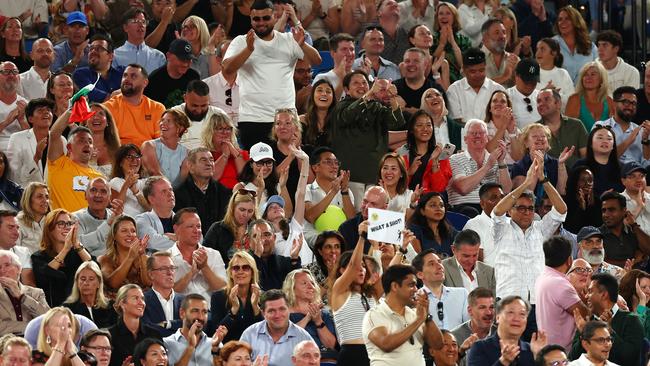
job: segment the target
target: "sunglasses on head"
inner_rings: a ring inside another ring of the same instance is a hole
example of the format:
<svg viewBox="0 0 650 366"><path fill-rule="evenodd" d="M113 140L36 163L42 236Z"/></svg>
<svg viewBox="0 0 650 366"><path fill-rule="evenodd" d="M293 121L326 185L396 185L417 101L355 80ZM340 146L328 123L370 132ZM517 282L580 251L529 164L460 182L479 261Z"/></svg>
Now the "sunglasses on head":
<svg viewBox="0 0 650 366"><path fill-rule="evenodd" d="M236 193L242 195L251 195L252 197L256 197L256 192L251 190L247 190L242 188L237 190Z"/></svg>

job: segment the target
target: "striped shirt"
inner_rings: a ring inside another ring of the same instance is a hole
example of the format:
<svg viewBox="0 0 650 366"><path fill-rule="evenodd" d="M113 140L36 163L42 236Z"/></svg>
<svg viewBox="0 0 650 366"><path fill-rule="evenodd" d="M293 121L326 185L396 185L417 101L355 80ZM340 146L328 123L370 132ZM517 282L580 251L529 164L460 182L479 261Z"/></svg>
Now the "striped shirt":
<svg viewBox="0 0 650 366"><path fill-rule="evenodd" d="M363 339L362 328L365 313L376 305L375 298L363 296L359 293L355 292L351 292L347 300L338 310L333 312L334 322L336 327L337 337L340 345L353 340Z"/></svg>
<svg viewBox="0 0 650 366"><path fill-rule="evenodd" d="M498 182L499 173L498 168L498 163L495 162L494 166L490 170L473 190L466 195L463 195L453 189L453 184L449 184L447 189L449 200L449 204L453 206L461 204L478 204L480 200L478 193L481 185L490 182ZM452 155L449 159L454 179L473 175L480 169L477 163L466 150L465 151ZM481 167L488 162L490 155L486 150Z"/></svg>

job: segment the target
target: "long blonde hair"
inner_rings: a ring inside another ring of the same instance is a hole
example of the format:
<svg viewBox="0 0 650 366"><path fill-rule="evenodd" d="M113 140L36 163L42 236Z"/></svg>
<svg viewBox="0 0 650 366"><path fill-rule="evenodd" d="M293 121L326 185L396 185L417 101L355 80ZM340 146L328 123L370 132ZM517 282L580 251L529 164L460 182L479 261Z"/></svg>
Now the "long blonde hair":
<svg viewBox="0 0 650 366"><path fill-rule="evenodd" d="M256 265L255 259L251 255L245 251L236 251L233 255L232 259L229 261L227 271L227 284L225 290L225 294L228 295L230 291L234 286L234 281L232 275L232 267L235 259L240 259L244 261L251 267L252 273L251 280L251 284L255 284L259 285L259 271ZM231 297L227 296L227 306L230 306L230 298Z"/></svg>
<svg viewBox="0 0 650 366"><path fill-rule="evenodd" d="M296 305L295 284L295 277L300 273L304 273L312 284L314 288L314 298L311 300L314 302L320 302L321 296L320 291L320 287L309 269L301 268L292 271L286 276L282 286L282 290L287 297L287 302L290 307Z"/></svg>
<svg viewBox="0 0 650 366"><path fill-rule="evenodd" d="M255 221L258 217L258 213L256 201L254 196L250 193L240 193L239 190L234 191L229 200L226 211L223 220L224 225L231 231L234 236L237 232L237 226L235 218L235 209L238 204L246 202L252 202L254 207L254 211L253 215L249 221Z"/></svg>
<svg viewBox="0 0 650 366"><path fill-rule="evenodd" d="M43 188L49 191L48 187L46 184L39 182L32 182L27 185L24 191L20 202L22 210L22 215L18 215L18 220L22 222L26 226L31 226L36 220L36 214L31 205L31 199L38 189Z"/></svg>
<svg viewBox="0 0 650 366"><path fill-rule="evenodd" d="M70 309L63 307L54 307L46 312L42 319L37 339L37 349L49 356L52 356L51 337L46 332L46 328L56 315L62 314L67 316L70 321L73 341L77 340L79 329L79 322ZM63 357L63 362L58 366L70 366L72 361L67 357Z"/></svg>
<svg viewBox="0 0 650 366"><path fill-rule="evenodd" d="M113 307L117 314L121 317L123 316L123 311L121 307L122 303L126 301L128 292L133 289L137 289L142 291L142 288L136 284L130 283L122 286L118 289Z"/></svg>
<svg viewBox="0 0 650 366"><path fill-rule="evenodd" d="M228 115L223 113L214 113L207 122L205 122L202 128L200 137L203 146L207 148L211 151L216 151L216 148L213 143L213 136L217 131L218 128L230 127L232 130L231 134L230 141L234 146L238 146L237 139L237 129L236 127Z"/></svg>
<svg viewBox="0 0 650 366"><path fill-rule="evenodd" d="M198 31L199 41L201 45L201 51L208 46L210 35L208 27L205 21L201 18L195 15L191 15L186 18L182 23L183 26L189 22L195 25Z"/></svg>
<svg viewBox="0 0 650 366"><path fill-rule="evenodd" d="M81 272L86 269L90 270L97 276L99 284L95 297L95 303L94 308L103 309L108 309L109 303L104 294L104 283L102 274L101 270L99 266L96 262L92 261L88 261L81 264L77 270L74 277L73 287L70 296L66 299L64 303L71 304L76 303L80 298L80 293L79 289L78 284L79 277Z"/></svg>
<svg viewBox="0 0 650 366"><path fill-rule="evenodd" d="M609 85L608 78L608 74L602 64L596 61L591 61L584 65L581 69L578 76L576 83L575 93L583 97L586 91L583 84L583 79L586 72L591 68L595 68L599 74L601 81L600 85L597 91L597 95L598 101L602 101L606 103L606 98L608 94L608 89Z"/></svg>

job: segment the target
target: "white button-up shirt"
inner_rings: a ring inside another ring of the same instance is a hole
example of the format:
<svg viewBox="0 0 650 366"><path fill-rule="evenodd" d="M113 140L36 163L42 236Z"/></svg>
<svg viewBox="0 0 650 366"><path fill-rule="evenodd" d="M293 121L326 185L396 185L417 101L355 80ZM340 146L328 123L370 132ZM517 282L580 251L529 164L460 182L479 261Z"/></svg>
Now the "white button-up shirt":
<svg viewBox="0 0 650 366"><path fill-rule="evenodd" d="M459 270L461 278L463 282L463 286L469 293L473 290L478 287L477 277L476 270L476 266L472 269L471 274L473 278L473 279L469 277L469 276L465 271L456 258L455 262Z"/></svg>
<svg viewBox="0 0 650 366"><path fill-rule="evenodd" d="M209 307L212 293L209 284L200 270L199 272L195 274L184 291L178 293L185 295L193 293L200 294L206 298ZM224 262L219 252L211 248L205 247L199 244L197 249L204 248L207 253L207 266L218 276L225 280L227 276ZM174 264L177 268L175 275L175 282L177 282L191 270L191 264L185 261L178 247L178 243L177 243L167 251L171 253Z"/></svg>
<svg viewBox="0 0 650 366"><path fill-rule="evenodd" d="M478 233L481 241L480 246L483 251L483 262L491 266L494 266L494 249L493 229L494 223L491 217L482 210L481 214L467 221L463 229L470 229Z"/></svg>
<svg viewBox="0 0 650 366"><path fill-rule="evenodd" d="M494 261L495 275L497 284L496 295L501 298L512 295L517 295L533 304L535 303L535 281L543 271L545 265L543 247L543 242L550 237L565 219L567 214L561 214L554 208L540 220L532 222L531 226L524 232L511 218L505 215L497 216L493 210L492 217L494 222L493 235L495 246Z"/></svg>
<svg viewBox="0 0 650 366"><path fill-rule="evenodd" d="M506 91L501 85L486 77L484 82L478 93L469 85L466 78L460 79L449 86L447 93L449 114L451 119L461 119L465 122L473 118L485 120L485 108L488 103L493 92L497 90ZM462 149L466 151L466 145L463 138L462 143ZM464 138L466 132L464 126L461 133Z"/></svg>
<svg viewBox="0 0 650 366"><path fill-rule="evenodd" d="M157 297L160 303L162 308L165 315L165 320L170 321L174 319L173 311L174 309L174 302L175 292L172 290L169 300L165 299L161 294L152 287L152 289L154 293Z"/></svg>
<svg viewBox="0 0 650 366"><path fill-rule="evenodd" d="M29 101L38 98L45 98L46 94L47 86L49 79L50 75L44 82L41 77L32 66L29 70L20 74L20 82L17 93Z"/></svg>

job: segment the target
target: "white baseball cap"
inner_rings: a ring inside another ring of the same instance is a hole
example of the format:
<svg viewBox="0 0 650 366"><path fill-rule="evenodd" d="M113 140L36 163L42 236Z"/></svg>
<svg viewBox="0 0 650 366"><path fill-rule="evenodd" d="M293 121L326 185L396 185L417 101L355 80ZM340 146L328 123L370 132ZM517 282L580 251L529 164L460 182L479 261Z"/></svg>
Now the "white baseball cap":
<svg viewBox="0 0 650 366"><path fill-rule="evenodd" d="M259 142L252 146L249 153L251 159L255 162L266 159L270 159L275 161L273 154L272 148L267 144L262 142Z"/></svg>

